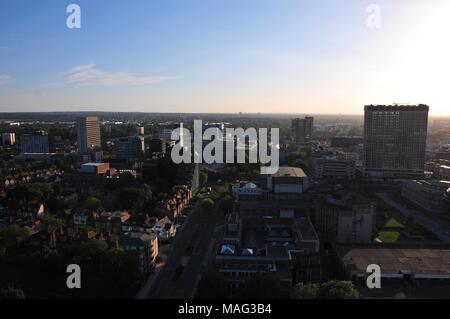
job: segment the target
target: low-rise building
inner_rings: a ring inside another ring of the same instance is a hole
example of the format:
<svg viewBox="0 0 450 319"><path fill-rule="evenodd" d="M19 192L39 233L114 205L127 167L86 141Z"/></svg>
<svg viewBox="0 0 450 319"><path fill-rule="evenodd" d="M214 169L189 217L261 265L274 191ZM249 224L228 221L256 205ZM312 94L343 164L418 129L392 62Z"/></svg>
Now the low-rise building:
<svg viewBox="0 0 450 319"><path fill-rule="evenodd" d="M154 232L158 237L158 239L162 240L166 240L172 238L176 235L176 231L177 229L175 224L171 222L169 218L168 217L164 217L156 222L152 228L152 232Z"/></svg>
<svg viewBox="0 0 450 319"><path fill-rule="evenodd" d="M335 243L372 243L375 232L376 222L376 206L367 199L359 195L351 193L340 193L327 196L325 200L318 201L315 214L314 223L320 236L323 240Z"/></svg>
<svg viewBox="0 0 450 319"><path fill-rule="evenodd" d="M182 212L188 205L190 201L193 197L193 193L190 186L179 186L172 189L172 194L169 199L163 202L163 207L167 212L168 217L172 220L175 220Z"/></svg>
<svg viewBox="0 0 450 319"><path fill-rule="evenodd" d="M383 245L357 246L337 246L336 251L343 275L354 282L359 290L367 297L393 298L400 293L404 296L414 298L439 298L450 293L450 250L449 246L422 247L391 245L387 247ZM366 281L368 276L373 273L368 271L368 265L376 265L380 267L381 287L377 289L368 289Z"/></svg>
<svg viewBox="0 0 450 319"><path fill-rule="evenodd" d="M121 243L122 248L129 253L135 254L139 257L139 262L140 270L142 274L146 274L153 268L155 263L158 256L158 237L154 233L149 234L145 233L133 232L132 233L128 233L122 236Z"/></svg>
<svg viewBox="0 0 450 319"><path fill-rule="evenodd" d="M309 186L309 181L308 177L301 168L293 167L280 167L277 173L270 175L266 175L263 179L263 183L262 187L264 191L271 193L278 194L300 194L305 193Z"/></svg>
<svg viewBox="0 0 450 319"><path fill-rule="evenodd" d="M313 160L312 165L314 173L314 177L320 179L337 179L354 180L356 172L355 166L355 162L351 160L339 160L335 158L319 158Z"/></svg>
<svg viewBox="0 0 450 319"><path fill-rule="evenodd" d="M123 211L117 211L115 212L105 212L101 213L97 222L98 227L99 231L104 233L108 235L115 234L120 234L122 231L122 227L131 217L130 213Z"/></svg>
<svg viewBox="0 0 450 319"><path fill-rule="evenodd" d="M133 160L142 159L144 155L145 149L144 137L140 136L131 136L127 137L120 137L115 140L116 152L116 158L126 160Z"/></svg>
<svg viewBox="0 0 450 319"><path fill-rule="evenodd" d="M237 200L253 200L260 199L262 194L262 190L259 186L252 182L240 181L237 182L232 184L231 188L231 192L234 199Z"/></svg>
<svg viewBox="0 0 450 319"><path fill-rule="evenodd" d="M89 217L87 213L83 212L75 212L72 216L72 221L75 226L86 226Z"/></svg>
<svg viewBox="0 0 450 319"><path fill-rule="evenodd" d="M361 137L344 136L340 137L331 137L330 140L330 147L343 147L341 148L356 146L363 143L363 138Z"/></svg>
<svg viewBox="0 0 450 319"><path fill-rule="evenodd" d="M110 170L110 166L109 163L86 163L81 165L80 172L83 173L100 175L105 174Z"/></svg>
<svg viewBox="0 0 450 319"><path fill-rule="evenodd" d="M292 286L297 282L313 282L320 281L321 273L320 268L319 239L308 217L294 219L272 218L242 218L236 214L227 217L223 239L219 246L215 259L215 266L230 286L233 295L237 295L241 287L255 274L273 274L280 280L283 294L287 296Z"/></svg>

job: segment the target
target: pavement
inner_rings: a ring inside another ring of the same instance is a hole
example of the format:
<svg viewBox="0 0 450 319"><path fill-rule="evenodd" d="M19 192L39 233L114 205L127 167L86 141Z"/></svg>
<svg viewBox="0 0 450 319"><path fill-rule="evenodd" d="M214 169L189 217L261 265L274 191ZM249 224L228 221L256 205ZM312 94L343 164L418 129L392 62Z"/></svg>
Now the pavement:
<svg viewBox="0 0 450 319"><path fill-rule="evenodd" d="M414 221L419 224L439 238L444 243L450 244L450 223L446 220L437 215L429 214L424 213L420 211L411 209L405 207L401 204L390 197L388 193L376 193L376 196L390 206L395 208L403 214L408 217L413 218Z"/></svg>

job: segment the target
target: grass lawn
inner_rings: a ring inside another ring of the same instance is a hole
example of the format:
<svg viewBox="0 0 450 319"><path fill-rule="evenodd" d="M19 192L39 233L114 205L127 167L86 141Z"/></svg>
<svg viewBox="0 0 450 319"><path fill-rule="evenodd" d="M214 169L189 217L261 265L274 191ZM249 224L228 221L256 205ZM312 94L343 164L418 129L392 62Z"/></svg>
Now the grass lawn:
<svg viewBox="0 0 450 319"><path fill-rule="evenodd" d="M385 243L412 242L439 242L436 236L394 208L388 205L377 198L373 201L377 204L376 225L379 235L379 239ZM401 233L394 231L396 230L401 230Z"/></svg>
<svg viewBox="0 0 450 319"><path fill-rule="evenodd" d="M392 217L391 218L390 217L386 223L385 222L384 228L399 228L404 229L405 227L405 225L397 220L396 218Z"/></svg>
<svg viewBox="0 0 450 319"><path fill-rule="evenodd" d="M378 238L384 243L396 243L400 236L400 233L395 231L382 231L381 233L380 231Z"/></svg>

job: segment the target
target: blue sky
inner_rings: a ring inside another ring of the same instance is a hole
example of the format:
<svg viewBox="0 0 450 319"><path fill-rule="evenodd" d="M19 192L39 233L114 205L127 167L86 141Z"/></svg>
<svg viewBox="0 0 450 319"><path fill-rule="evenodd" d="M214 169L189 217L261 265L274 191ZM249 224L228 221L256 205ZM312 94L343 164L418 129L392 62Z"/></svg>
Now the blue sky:
<svg viewBox="0 0 450 319"><path fill-rule="evenodd" d="M121 1L117 0L30 1L20 0L2 0L0 7L0 111L50 111L99 110L161 112L242 112L331 113L361 113L364 104L403 102L430 104L433 114L446 114L450 108L442 83L449 71L448 46L442 37L450 31L450 24L445 22L449 7L446 0L417 1L413 0L366 1L362 0L324 0L312 1L290 0L148 0ZM81 6L81 29L71 30L66 27L66 8L71 2ZM376 3L381 9L381 29L367 28L367 5Z"/></svg>

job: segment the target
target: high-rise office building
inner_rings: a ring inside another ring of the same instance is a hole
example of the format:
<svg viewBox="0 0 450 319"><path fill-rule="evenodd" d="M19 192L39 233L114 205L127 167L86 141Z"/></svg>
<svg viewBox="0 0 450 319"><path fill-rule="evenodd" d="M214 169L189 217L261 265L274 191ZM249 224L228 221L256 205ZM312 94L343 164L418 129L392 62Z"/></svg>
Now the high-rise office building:
<svg viewBox="0 0 450 319"><path fill-rule="evenodd" d="M116 158L124 160L134 160L142 158L144 154L145 150L144 137L140 136L132 136L128 137L121 137L115 140L116 152Z"/></svg>
<svg viewBox="0 0 450 319"><path fill-rule="evenodd" d="M313 133L313 126L314 118L312 117L306 117L303 119L297 118L292 120L292 137L295 144L303 144L308 142L311 141Z"/></svg>
<svg viewBox="0 0 450 319"><path fill-rule="evenodd" d="M36 153L50 153L49 138L47 132L43 131L37 131L32 134L26 134L22 135L20 139L21 153L33 154Z"/></svg>
<svg viewBox="0 0 450 319"><path fill-rule="evenodd" d="M79 153L85 153L89 150L101 147L101 141L100 126L98 117L92 116L86 116L88 117L77 118L77 137L78 149Z"/></svg>
<svg viewBox="0 0 450 319"><path fill-rule="evenodd" d="M369 105L365 106L364 130L364 174L369 177L390 178L398 178L423 175L424 171L429 106L420 104L422 105Z"/></svg>

